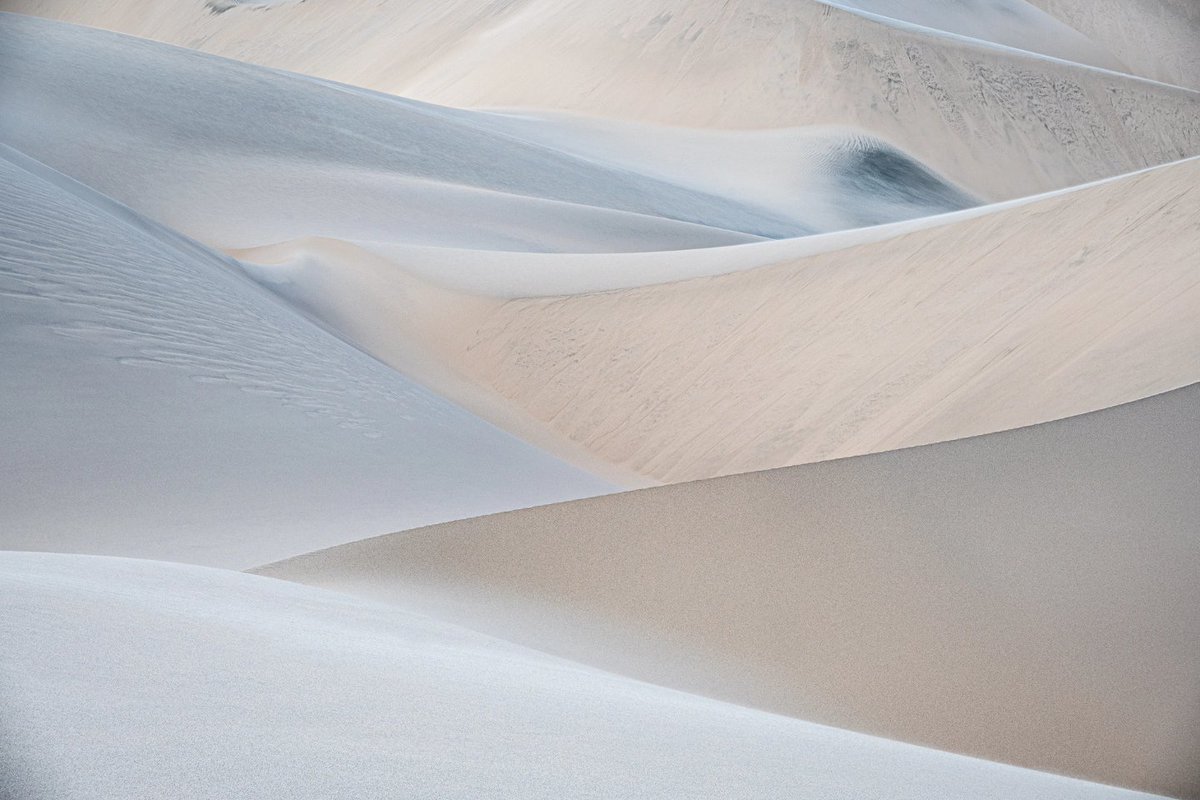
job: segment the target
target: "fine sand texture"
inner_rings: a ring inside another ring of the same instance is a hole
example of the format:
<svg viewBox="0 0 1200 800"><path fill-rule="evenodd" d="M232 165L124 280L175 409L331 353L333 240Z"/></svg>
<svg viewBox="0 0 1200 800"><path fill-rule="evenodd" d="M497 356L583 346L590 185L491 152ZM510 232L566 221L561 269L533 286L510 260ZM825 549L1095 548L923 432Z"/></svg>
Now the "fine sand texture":
<svg viewBox="0 0 1200 800"><path fill-rule="evenodd" d="M1013 800L1150 800L1147 795L936 751L764 713L619 677L511 645L394 607L235 572L148 561L69 555L0 553L0 762L4 767L0 796L11 800L312 799L340 797L436 800L561 800L565 798L763 798L945 800L967 797Z"/></svg>
<svg viewBox="0 0 1200 800"><path fill-rule="evenodd" d="M1192 0L1030 0L1031 4L1041 8L1084 34L1093 42L1103 46L1138 74L1164 82L1200 90L1200 4Z"/></svg>
<svg viewBox="0 0 1200 800"><path fill-rule="evenodd" d="M588 256L521 256L461 251L389 251L387 259L339 243L309 242L240 256L263 264L251 274L358 345L483 415L540 442L555 438L648 480L674 482L874 452L1018 427L1116 405L1191 383L1200 373L1200 160L1192 160L1012 207L971 210L969 219L802 257L787 257L820 237L687 252ZM498 276L527 292L575 276L683 275L707 257L728 268L758 267L728 274L635 288L552 297L494 299L429 286L427 280Z"/></svg>
<svg viewBox="0 0 1200 800"><path fill-rule="evenodd" d="M1179 797L1200 797L1196 742L1200 740L1200 545L1195 526L1200 510L1195 480L1200 468L1200 384L1134 403L1035 427L883 454L657 488L456 522L359 542L264 567L260 573L391 602L585 663L667 686L819 722L1001 761Z"/></svg>
<svg viewBox="0 0 1200 800"><path fill-rule="evenodd" d="M538 108L694 127L755 128L835 125L866 129L987 199L1003 199L1067 186L1200 153L1200 93L912 24L895 24L811 0L636 2L621 0L600 4L584 0L487 3L476 0L404 3L358 0L285 4L270 8L233 8L215 15L193 0L122 1L100 5L44 0L6 0L3 8L114 29L236 58L451 106ZM987 14L942 11L944 28L979 28ZM1054 21L1018 25L1064 47L1068 38L1046 30ZM1181 36L1200 37L1200 26L1180 24ZM1013 16L996 9L987 28L1001 30L994 20ZM1019 4L1025 17L1038 11L1027 4ZM858 5L877 7L907 4L872 2ZM916 18L938 24L925 12Z"/></svg>
<svg viewBox="0 0 1200 800"><path fill-rule="evenodd" d="M243 277L229 261L5 147L0 150L0 444L0 547L168 559L241 568L372 534L397 524L421 524L609 491L610 486L537 450L447 402L313 324Z"/></svg>

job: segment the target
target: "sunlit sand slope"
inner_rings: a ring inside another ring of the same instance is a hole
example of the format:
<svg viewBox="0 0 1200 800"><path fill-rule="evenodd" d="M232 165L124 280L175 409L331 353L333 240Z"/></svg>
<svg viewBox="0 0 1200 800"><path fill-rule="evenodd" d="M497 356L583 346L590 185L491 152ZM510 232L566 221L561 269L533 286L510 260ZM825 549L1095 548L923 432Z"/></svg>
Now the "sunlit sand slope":
<svg viewBox="0 0 1200 800"><path fill-rule="evenodd" d="M75 556L4 553L0 555L0 762L5 766L2 795L23 800L157 800L166 797L209 798L428 798L434 800L605 798L732 798L801 797L823 800L870 796L909 800L993 796L1013 800L1137 800L1148 796L948 754L762 713L613 676L513 646L391 607L243 574L155 562Z"/></svg>
<svg viewBox="0 0 1200 800"><path fill-rule="evenodd" d="M764 262L775 265L708 278L572 296L493 300L431 289L406 271L424 272L432 253L397 254L391 262L320 243L290 252L246 254L246 259L277 260L254 274L370 351L498 421L501 406L517 408L538 426L610 463L659 481L680 481L891 449L1021 426L1102 408L1178 387L1200 378L1200 159L1004 209L979 213L971 219L807 257L787 258L788 249L810 246L804 239L692 252L489 261L484 253L437 254L443 275L495 275L531 289L564 276L683 275L707 258L723 259L730 269Z"/></svg>
<svg viewBox="0 0 1200 800"><path fill-rule="evenodd" d="M1185 87L1200 89L1200 4L1192 0L1028 0L1031 4L1041 8L1088 36L1090 40L1105 47L1141 75Z"/></svg>
<svg viewBox="0 0 1200 800"><path fill-rule="evenodd" d="M959 183L993 200L1065 186L1200 153L1200 94L931 31L901 28L809 0L726 3L707 0L596 3L585 0L491 3L467 0L448 3L308 2L263 9L240 8L214 16L193 0L91 4L8 0L4 7L117 29L207 51L449 105L555 109L699 127L754 128L833 124L859 127L884 138Z"/></svg>
<svg viewBox="0 0 1200 800"><path fill-rule="evenodd" d="M368 540L265 567L263 573L395 602L547 651L662 684L831 724L1004 761L1177 796L1200 797L1195 745L1200 735L1200 582L1199 495L1200 384L1102 412L1009 432L858 458L627 493L453 523Z"/></svg>

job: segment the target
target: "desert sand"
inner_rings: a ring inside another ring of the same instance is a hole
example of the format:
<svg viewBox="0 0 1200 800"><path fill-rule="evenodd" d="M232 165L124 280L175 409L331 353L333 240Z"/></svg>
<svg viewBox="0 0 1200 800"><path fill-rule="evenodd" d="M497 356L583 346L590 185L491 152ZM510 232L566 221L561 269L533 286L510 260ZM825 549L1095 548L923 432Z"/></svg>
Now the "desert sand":
<svg viewBox="0 0 1200 800"><path fill-rule="evenodd" d="M513 798L1087 799L1200 796L1200 10L1191 0L447 0L0 0L0 569L0 798L323 797Z"/></svg>
<svg viewBox="0 0 1200 800"><path fill-rule="evenodd" d="M822 800L878 794L902 800L963 796L963 792L1013 800L1138 800L1146 795L944 753L751 710L622 678L501 642L404 610L259 577L186 565L73 555L2 553L0 557L0 658L7 796L26 798L326 798L350 791L359 798L560 798L564 797L753 798L796 795Z"/></svg>
<svg viewBox="0 0 1200 800"><path fill-rule="evenodd" d="M1035 427L877 455L625 493L453 523L358 542L260 569L260 573L397 603L534 648L660 684L820 722L1010 763L1181 797L1200 793L1194 747L1200 732L1200 619L1192 612L1200 605L1200 540L1196 536L1200 384L1136 403Z"/></svg>
<svg viewBox="0 0 1200 800"><path fill-rule="evenodd" d="M248 61L447 105L549 109L684 126L740 129L838 125L867 129L957 182L993 201L1059 188L1200 153L1200 93L1114 72L1099 70L925 28L899 27L812 0L764 0L735 4L705 0L665 3L604 2L446 3L311 2L284 4L269 9L237 8L215 15L194 0L85 4L45 0L6 0L4 8L118 30ZM959 21L980 18L977 12L951 15ZM940 15L918 15L928 26ZM1061 43L1063 37L1051 31L1047 39Z"/></svg>
<svg viewBox="0 0 1200 800"><path fill-rule="evenodd" d="M387 261L321 242L243 255L245 259L277 263L253 273L373 353L490 418L513 424L509 408L524 412L526 436L545 430L650 480L673 482L874 452L1017 427L1107 407L1192 382L1200 359L1200 161L1193 160L1028 203L966 212L968 219L800 258L787 258L788 248L806 248L816 237L694 252L565 257L393 252ZM496 275L520 289L557 288L578 275L682 277L710 258L724 268L758 266L729 274L636 288L540 298L492 299L429 288L402 269L418 262L427 281L455 276L459 286L503 292Z"/></svg>
<svg viewBox="0 0 1200 800"><path fill-rule="evenodd" d="M1200 88L1200 39L1194 34L1200 23L1200 6L1190 0L1135 0L1128 2L1109 0L1030 0L1031 4L1045 10L1104 48L1134 70L1137 74L1169 83L1194 89Z"/></svg>
<svg viewBox="0 0 1200 800"><path fill-rule="evenodd" d="M238 568L377 533L381 526L438 521L608 491L609 485L564 464L461 410L299 317L238 273L222 258L8 149L0 157L5 192L0 195L0 328L6 345L0 349L0 442L0 484L5 485L0 547L167 559Z"/></svg>

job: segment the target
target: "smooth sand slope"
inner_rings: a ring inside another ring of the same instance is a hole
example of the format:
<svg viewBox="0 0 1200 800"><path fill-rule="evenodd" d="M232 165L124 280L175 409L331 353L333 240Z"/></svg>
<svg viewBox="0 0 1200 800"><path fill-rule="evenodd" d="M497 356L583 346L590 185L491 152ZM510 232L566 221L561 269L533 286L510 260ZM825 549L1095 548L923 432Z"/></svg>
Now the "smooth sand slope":
<svg viewBox="0 0 1200 800"><path fill-rule="evenodd" d="M1102 45L1138 74L1169 83L1200 90L1200 5L1193 0L1030 0L1031 4L1039 7L1083 33L1093 42Z"/></svg>
<svg viewBox="0 0 1200 800"><path fill-rule="evenodd" d="M364 348L485 416L531 439L573 443L600 460L657 481L671 482L797 464L985 433L1092 411L1184 385L1200 376L1200 162L1193 160L1014 207L966 212L971 218L856 246L836 234L840 249L797 258L822 237L680 253L566 257L439 251L392 252L388 260L338 243L316 242L240 255L267 265L250 269L255 276ZM562 288L568 281L684 277L699 266L739 268L770 265L720 276L621 290L556 297L490 299L432 287L410 273L502 291Z"/></svg>
<svg viewBox="0 0 1200 800"><path fill-rule="evenodd" d="M758 712L613 676L506 644L404 611L331 593L236 573L155 562L77 556L2 553L0 562L0 671L0 757L5 777L0 796L23 800L205 798L488 798L748 798L803 797L818 800L884 796L900 800L973 797L1012 800L1134 800L1145 795L943 753Z"/></svg>
<svg viewBox="0 0 1200 800"><path fill-rule="evenodd" d="M425 523L603 492L607 485L526 445L439 398L297 315L236 272L229 262L7 149L0 149L0 370L0 487L0 548L66 551L146 557L242 567L387 530L388 526Z"/></svg>
<svg viewBox="0 0 1200 800"><path fill-rule="evenodd" d="M1200 503L1194 484L1200 465L1200 384L1132 404L1035 427L885 454L658 488L463 521L358 542L262 568L265 574L398 603L527 645L653 682L857 730L1003 761L1177 796L1200 797L1196 743L1200 740L1200 540L1195 536Z"/></svg>
<svg viewBox="0 0 1200 800"><path fill-rule="evenodd" d="M13 112L0 121L0 140L187 235L219 249L247 248L313 235L356 241L536 251L602 251L682 249L802 235L932 214L973 205L972 199L887 144L843 130L770 137L772 152L756 155L759 165L772 155L779 169L791 166L797 184L764 207L746 184L730 198L700 179L650 171L654 153L639 156L638 141L657 132L624 129L620 146L572 154L567 127L546 119L540 127L556 129L539 141L505 117L430 106L90 29L15 15L0 16L0 94ZM707 143L708 153L750 151L763 136Z"/></svg>
<svg viewBox="0 0 1200 800"><path fill-rule="evenodd" d="M696 127L751 128L839 125L868 130L985 198L1000 199L1067 186L1200 153L1200 94L928 30L893 25L810 0L607 2L544 0L513 2L306 2L265 9L235 8L215 16L194 0L92 4L7 0L5 8L111 28L224 55L448 105L553 109ZM1003 39L1013 30L1002 10L950 14L977 34ZM1065 47L1071 43L1044 20L1015 25ZM1194 24L1180 35L1200 37Z"/></svg>
<svg viewBox="0 0 1200 800"><path fill-rule="evenodd" d="M1027 0L820 0L826 4L849 11L856 11L888 24L912 25L958 36L1104 69L1131 72L1125 64L1102 46Z"/></svg>

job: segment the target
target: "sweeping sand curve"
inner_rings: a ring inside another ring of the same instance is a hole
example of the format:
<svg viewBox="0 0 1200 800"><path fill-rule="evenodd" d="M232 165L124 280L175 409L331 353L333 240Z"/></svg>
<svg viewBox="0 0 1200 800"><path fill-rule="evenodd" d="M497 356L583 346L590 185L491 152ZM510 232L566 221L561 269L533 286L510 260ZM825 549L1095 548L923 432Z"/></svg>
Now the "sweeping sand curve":
<svg viewBox="0 0 1200 800"><path fill-rule="evenodd" d="M372 0L288 4L266 10L243 8L213 16L192 0L95 4L10 0L5 8L112 28L228 56L446 105L549 109L695 127L754 128L836 125L865 129L987 199L1002 199L1054 189L1200 154L1200 93L922 29L900 28L810 0L724 3L713 0L591 3L584 0L485 3L480 0L381 4ZM1200 27L1177 25L1183 36L1200 37Z"/></svg>
<svg viewBox="0 0 1200 800"><path fill-rule="evenodd" d="M242 567L379 532L397 524L420 524L607 491L609 485L544 454L438 397L306 320L239 274L232 263L6 148L0 147L0 337L0 484L6 487L0 510L0 548L110 554Z"/></svg>
<svg viewBox="0 0 1200 800"><path fill-rule="evenodd" d="M1191 0L1029 0L1030 4L1039 7L1087 36L1091 41L1104 47L1141 75L1161 81L1200 90L1200 5Z"/></svg>
<svg viewBox="0 0 1200 800"><path fill-rule="evenodd" d="M7 678L0 686L0 759L5 765L5 791L30 800L201 798L327 798L351 792L356 797L541 799L635 797L677 798L802 796L819 800L882 795L901 800L972 796L1025 800L1150 800L1146 795L962 757L771 715L632 681L500 642L416 614L331 593L243 574L157 562L65 555L0 553L0 666Z"/></svg>
<svg viewBox="0 0 1200 800"><path fill-rule="evenodd" d="M450 523L349 544L258 569L263 574L388 601L539 649L653 682L825 723L1021 765L1182 797L1200 796L1194 749L1200 733L1200 603L1197 474L1200 470L1200 388L1199 384L1131 404L1034 427L884 454L657 488Z"/></svg>
<svg viewBox="0 0 1200 800"><path fill-rule="evenodd" d="M874 231L847 232L839 249L792 258L819 237L689 252L596 256L524 256L445 250L367 252L343 243L310 241L275 250L239 253L254 277L363 348L510 430L543 443L555 439L652 481L674 482L874 452L1018 427L1107 407L1178 387L1200 378L1200 161L1195 159L1026 203L961 212L965 219L861 244L849 243ZM760 268L659 285L565 296L506 299L464 294L428 283L455 275L471 287L544 291L580 282L682 278L701 266L732 269Z"/></svg>

